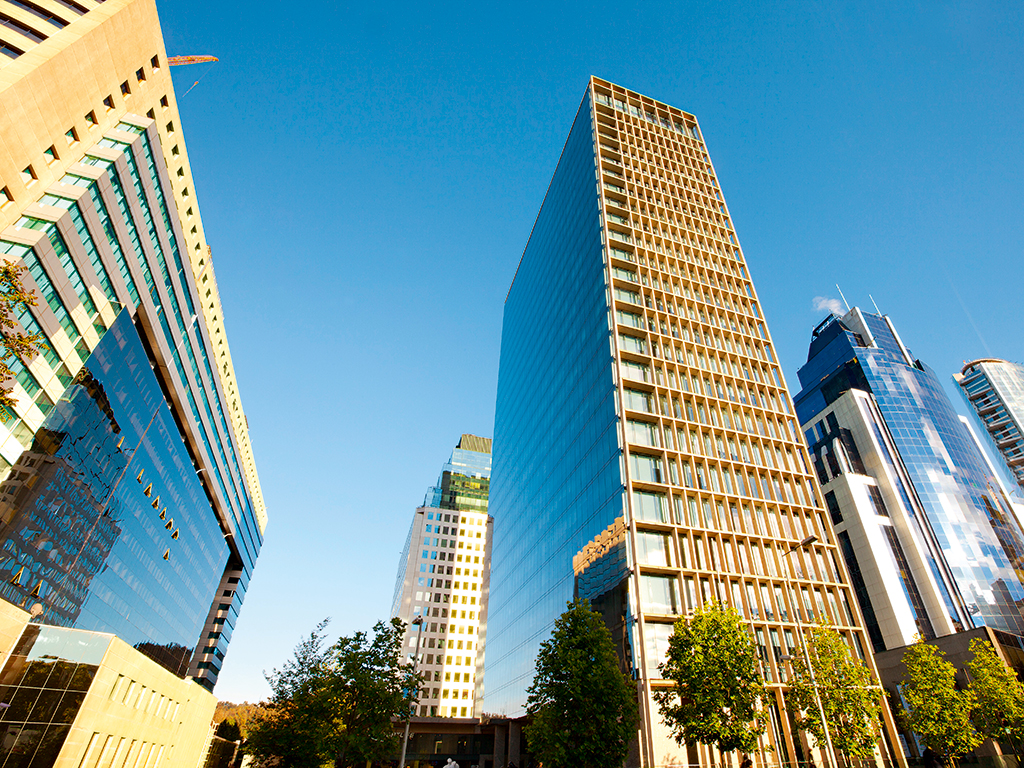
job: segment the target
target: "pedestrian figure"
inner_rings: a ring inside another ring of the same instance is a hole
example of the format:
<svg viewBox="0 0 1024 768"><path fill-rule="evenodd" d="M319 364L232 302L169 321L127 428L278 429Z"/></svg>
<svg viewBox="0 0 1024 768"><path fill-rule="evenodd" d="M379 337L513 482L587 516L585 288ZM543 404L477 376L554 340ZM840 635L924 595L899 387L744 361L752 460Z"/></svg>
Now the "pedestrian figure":
<svg viewBox="0 0 1024 768"><path fill-rule="evenodd" d="M753 763L748 754L741 762L740 768L753 768Z"/></svg>
<svg viewBox="0 0 1024 768"><path fill-rule="evenodd" d="M939 754L928 746L923 754L923 762L924 768L942 768L944 762Z"/></svg>

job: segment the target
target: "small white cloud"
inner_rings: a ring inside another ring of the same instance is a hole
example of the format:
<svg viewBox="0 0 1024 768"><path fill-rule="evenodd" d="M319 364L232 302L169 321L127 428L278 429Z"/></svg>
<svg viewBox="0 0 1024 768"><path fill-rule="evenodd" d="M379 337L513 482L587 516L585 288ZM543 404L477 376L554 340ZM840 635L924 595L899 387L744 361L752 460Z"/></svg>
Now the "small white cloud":
<svg viewBox="0 0 1024 768"><path fill-rule="evenodd" d="M838 299L821 296L816 296L813 300L813 306L814 310L819 312L828 311L839 315L843 315L843 309L841 303Z"/></svg>

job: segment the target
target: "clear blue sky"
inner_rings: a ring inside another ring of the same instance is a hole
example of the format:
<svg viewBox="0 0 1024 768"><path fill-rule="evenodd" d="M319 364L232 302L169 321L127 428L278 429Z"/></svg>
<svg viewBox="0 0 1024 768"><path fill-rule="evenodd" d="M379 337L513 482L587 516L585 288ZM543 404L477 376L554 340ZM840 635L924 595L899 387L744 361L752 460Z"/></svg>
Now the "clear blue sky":
<svg viewBox="0 0 1024 768"><path fill-rule="evenodd" d="M1022 247L1024 243L1024 12L1020 3L966 2L765 2L521 3L489 6L476 3L239 3L159 0L168 54L215 54L221 62L175 70L182 120L208 240L212 246L228 332L270 517L265 544L216 692L222 699L256 701L268 693L261 671L280 665L319 619L331 615L335 634L367 629L389 611L399 555L411 516L462 432L491 436L503 301L589 75L597 75L694 113L700 121L791 388L814 326L826 313L814 308L815 297L835 298L838 281L850 302L870 307L869 293L893 319L911 350L946 379L967 359L988 355L1022 361Z"/></svg>

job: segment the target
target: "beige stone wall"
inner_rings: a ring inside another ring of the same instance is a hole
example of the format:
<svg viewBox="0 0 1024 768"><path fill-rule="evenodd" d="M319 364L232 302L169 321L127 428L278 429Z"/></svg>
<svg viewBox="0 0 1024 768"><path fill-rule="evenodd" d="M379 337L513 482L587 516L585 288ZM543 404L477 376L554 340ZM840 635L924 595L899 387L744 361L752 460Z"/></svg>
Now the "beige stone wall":
<svg viewBox="0 0 1024 768"><path fill-rule="evenodd" d="M266 525L266 512L225 332L222 308L200 214L154 0L108 0L101 5L89 4L91 8L84 16L73 16L70 24L15 59L0 57L0 194L0 231L11 225L103 135L127 115L147 116L156 123L185 239L185 246L199 293L202 315L213 345L214 365L238 448L239 459L262 531ZM55 159L45 154L51 147Z"/></svg>
<svg viewBox="0 0 1024 768"><path fill-rule="evenodd" d="M215 697L191 680L182 680L114 636L55 765L59 768L105 768L112 765L140 768L196 768L205 750L216 703Z"/></svg>
<svg viewBox="0 0 1024 768"><path fill-rule="evenodd" d="M0 670L30 618L30 614L3 600L0 600Z"/></svg>

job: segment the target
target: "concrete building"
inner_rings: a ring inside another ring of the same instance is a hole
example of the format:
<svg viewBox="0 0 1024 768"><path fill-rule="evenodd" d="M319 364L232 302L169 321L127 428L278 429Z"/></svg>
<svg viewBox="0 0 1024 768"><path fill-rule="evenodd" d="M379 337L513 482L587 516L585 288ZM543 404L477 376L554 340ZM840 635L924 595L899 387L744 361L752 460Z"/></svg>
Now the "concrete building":
<svg viewBox="0 0 1024 768"><path fill-rule="evenodd" d="M17 330L41 335L39 354L12 362L15 406L0 415L0 608L16 617L0 653L6 671L0 699L10 704L0 728L0 760L14 753L32 765L196 765L214 703L213 690L262 543L266 514L224 328L219 296L199 211L155 5L152 0L0 0L0 256L23 269L22 282L37 298L36 306L16 312ZM64 683L57 659L77 664L86 695L61 699L70 706L49 707L51 682Z"/></svg>
<svg viewBox="0 0 1024 768"><path fill-rule="evenodd" d="M798 373L804 388L796 397L796 407L875 651L908 646L919 633L928 640L984 625L1021 636L1024 624L1021 612L1024 539L1005 488L968 429L962 423L934 372L910 354L889 318L853 309L841 318L832 314L813 331L807 362Z"/></svg>
<svg viewBox="0 0 1024 768"><path fill-rule="evenodd" d="M693 115L594 77L587 87L506 299L498 385L490 507L495 523L488 629L486 711L515 718L523 712L539 646L573 596L588 598L601 609L635 684L641 711L638 741L629 765L718 765L723 758L703 747L679 747L670 736L651 693L666 685L659 672L674 621L715 599L735 607L749 624L772 696L767 705L770 726L755 760L784 764L809 757L807 740L793 728L782 700L791 671L789 658L805 622L830 621L871 668L871 651L795 418L795 414L703 135ZM879 754L895 763L903 759L882 740ZM884 714L889 743L896 742L889 711Z"/></svg>
<svg viewBox="0 0 1024 768"><path fill-rule="evenodd" d="M491 440L463 434L448 463L443 468L437 484L428 490L423 506L416 510L399 564L391 616L402 618L409 626L405 640L410 658L420 649L418 668L427 678L417 706L418 717L479 718L483 692L492 520L487 513Z"/></svg>
<svg viewBox="0 0 1024 768"><path fill-rule="evenodd" d="M996 359L980 359L965 364L961 372L953 377L982 430L999 456L1003 459L1016 482L1024 489L1024 367L1018 364Z"/></svg>

